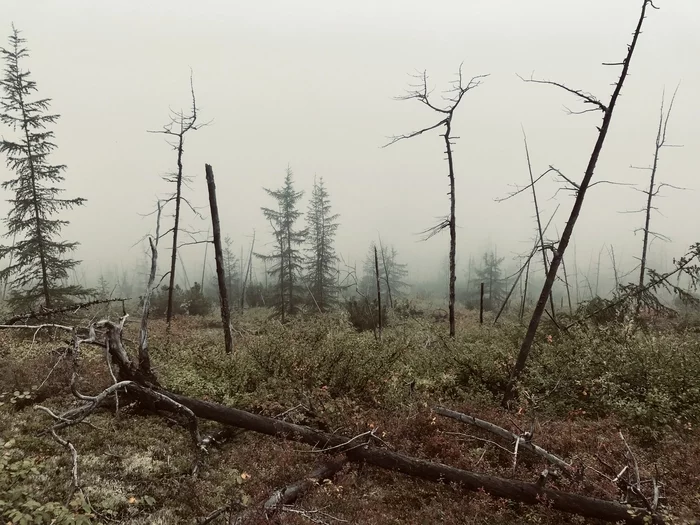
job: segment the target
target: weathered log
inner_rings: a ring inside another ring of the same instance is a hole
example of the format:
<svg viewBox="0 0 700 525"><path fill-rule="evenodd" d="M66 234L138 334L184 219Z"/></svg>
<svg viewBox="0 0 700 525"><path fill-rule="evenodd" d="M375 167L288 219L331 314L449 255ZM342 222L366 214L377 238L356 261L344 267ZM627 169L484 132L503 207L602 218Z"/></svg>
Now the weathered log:
<svg viewBox="0 0 700 525"><path fill-rule="evenodd" d="M237 515L232 514L229 520L229 525L243 525L247 523L251 523L255 517L263 515L268 519L278 511L282 506L292 504L309 491L317 484L325 480L330 479L343 468L347 461L346 459L342 459L323 464L317 468L304 478L275 491L264 503L250 507Z"/></svg>
<svg viewBox="0 0 700 525"><path fill-rule="evenodd" d="M179 403L191 409L197 417L243 428L265 434L302 442L318 448L320 452L345 452L351 461L363 461L369 464L435 482L454 483L469 491L483 490L493 496L533 505L546 503L556 510L610 522L621 522L644 525L650 522L660 524L671 522L661 514L653 514L642 508L635 508L619 503L541 487L536 484L476 473L425 460L414 458L374 446L368 443L359 445L357 440L351 441L343 436L332 434L254 414L215 403L195 399L165 391L160 391Z"/></svg>
<svg viewBox="0 0 700 525"><path fill-rule="evenodd" d="M436 414L457 420L464 423L470 424L493 433L503 438L514 442L518 439L519 448L527 450L542 457L551 463L561 468L566 472L573 472L573 466L554 454L552 454L528 440L492 423L474 417L470 415L457 412L441 407L435 407L433 410Z"/></svg>

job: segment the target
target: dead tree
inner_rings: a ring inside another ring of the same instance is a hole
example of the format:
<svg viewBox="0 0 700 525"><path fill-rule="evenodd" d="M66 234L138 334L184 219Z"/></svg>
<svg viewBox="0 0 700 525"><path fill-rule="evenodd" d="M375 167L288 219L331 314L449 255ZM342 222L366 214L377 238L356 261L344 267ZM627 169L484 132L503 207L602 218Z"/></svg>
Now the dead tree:
<svg viewBox="0 0 700 525"><path fill-rule="evenodd" d="M158 247L160 236L160 224L162 209L162 204L159 200L157 204L156 229L155 236L148 238L151 252L151 265L145 292L143 300L142 315L139 333L139 369L144 375L152 378L148 338L148 321L150 310L151 299L154 289L154 284L157 271L158 251Z"/></svg>
<svg viewBox="0 0 700 525"><path fill-rule="evenodd" d="M547 253L545 249L544 236L535 186L535 181L533 175L527 138L523 127L523 138L527 161L529 177L531 182L530 186L532 191L534 207L536 216L540 245L542 253L544 270L545 274L547 274L549 269L549 263ZM556 325L556 318L552 291L550 289L549 298L551 315Z"/></svg>
<svg viewBox="0 0 700 525"><path fill-rule="evenodd" d="M642 190L647 199L645 208L637 211L645 213L645 221L643 227L635 231L636 232L641 230L643 234L642 249L641 253L638 285L640 290L644 287L648 250L650 242L650 236L658 239L669 240L666 236L650 230L650 223L652 210L656 209L653 205L653 200L659 193L662 188L667 187L677 189L681 189L666 183L657 184L656 179L660 154L661 150L666 147L673 147L673 145L667 143L667 127L673 107L678 89L677 87L673 95L667 110L665 110L665 91L662 97L661 107L654 152L653 163L651 167L637 167L634 169L648 170L650 173L649 186L647 190ZM641 295L638 298L635 311L635 316L638 315L642 304Z"/></svg>
<svg viewBox="0 0 700 525"><path fill-rule="evenodd" d="M560 263L571 238L584 201L587 190L590 184L611 123L615 107L628 74L630 65L641 31L648 7L655 7L650 0L642 0L641 12L631 42L628 46L627 54L623 62L614 65L622 65L622 70L607 107L594 96L580 90L572 89L564 85L553 81L529 79L525 82L553 85L575 95L592 107L579 112L601 111L603 115L602 125L598 128L599 133L592 152L581 183L576 185L576 199L558 245L554 252L551 264L539 298L537 302L525 336L521 345L517 359L506 387L502 401L504 407L509 405L514 396L516 383L525 367L538 327L555 280Z"/></svg>
<svg viewBox="0 0 700 525"><path fill-rule="evenodd" d="M212 222L213 238L215 253L215 258L218 282L222 323L224 332L226 353L232 353L233 349L232 330L230 318L230 314L223 259L223 253L221 239L220 225L216 195L216 189L213 170L209 164L205 164L205 170L208 189Z"/></svg>
<svg viewBox="0 0 700 525"><path fill-rule="evenodd" d="M379 237L380 250L382 258L382 264L384 268L385 278L387 289L389 302L389 306L393 309L394 305L392 296L390 279L389 270L387 265L385 253L381 239L380 235Z"/></svg>
<svg viewBox="0 0 700 525"><path fill-rule="evenodd" d="M432 237L448 227L450 234L449 267L449 328L451 337L455 337L455 294L456 272L456 250L455 175L452 148L457 137L452 137L452 120L454 113L467 92L479 86L486 75L473 76L465 85L460 65L457 80L452 82L453 86L443 98L444 106L435 105L431 99L427 83L428 78L426 72L413 76L418 80L417 84L411 85L406 95L397 98L400 100L416 100L442 116L440 121L430 126L410 133L406 135L394 136L385 147L393 144L401 140L412 138L434 129L444 127L443 139L445 143L448 167L450 206L450 214L436 225L423 232L426 240Z"/></svg>
<svg viewBox="0 0 700 525"><path fill-rule="evenodd" d="M382 328L382 316L381 293L379 267L377 251L376 244L374 248L375 276L376 280L377 300L378 332L378 337L381 342Z"/></svg>
<svg viewBox="0 0 700 525"><path fill-rule="evenodd" d="M169 143L177 153L176 172L165 176L164 180L175 185L175 192L165 202L175 202L174 224L171 230L172 236L171 261L169 275L169 286L166 319L169 326L173 313L173 297L174 291L178 244L178 236L180 229L181 209L184 202L194 213L199 215L182 193L183 185L188 181L183 172L183 158L185 137L188 132L197 130L200 126L196 125L198 115L194 88L193 87L192 75L190 75L190 86L192 105L189 113L171 110L170 122L162 127L164 129L148 132L162 134L173 139Z"/></svg>
<svg viewBox="0 0 700 525"><path fill-rule="evenodd" d="M253 231L253 235L248 261L246 268L245 276L244 276L241 288L240 309L243 310L245 305L245 295L248 279L251 271L253 252L254 254L255 236L255 231Z"/></svg>

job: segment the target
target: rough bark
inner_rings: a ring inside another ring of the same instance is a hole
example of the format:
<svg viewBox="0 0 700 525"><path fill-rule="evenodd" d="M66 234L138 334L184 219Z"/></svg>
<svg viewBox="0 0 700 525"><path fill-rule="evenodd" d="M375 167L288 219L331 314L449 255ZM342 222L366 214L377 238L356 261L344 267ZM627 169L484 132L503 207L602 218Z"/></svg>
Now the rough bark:
<svg viewBox="0 0 700 525"><path fill-rule="evenodd" d="M446 120L444 137L449 171L448 172L450 188L450 206L449 229L450 237L449 260L449 333L450 337L454 338L456 333L455 320L455 308L456 262L456 209L455 178L450 134L451 132L451 116Z"/></svg>
<svg viewBox="0 0 700 525"><path fill-rule="evenodd" d="M223 259L223 255L218 207L213 169L209 164L205 164L205 168L212 222L216 266L219 290L221 316L224 333L225 345L225 352L230 354L233 350L232 330L230 318L230 312L226 285Z"/></svg>

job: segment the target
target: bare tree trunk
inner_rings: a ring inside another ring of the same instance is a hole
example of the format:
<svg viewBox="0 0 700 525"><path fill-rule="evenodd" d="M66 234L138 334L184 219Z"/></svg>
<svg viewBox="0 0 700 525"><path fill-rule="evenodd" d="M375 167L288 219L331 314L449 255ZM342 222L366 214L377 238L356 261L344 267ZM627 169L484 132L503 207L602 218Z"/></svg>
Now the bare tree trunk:
<svg viewBox="0 0 700 525"><path fill-rule="evenodd" d="M575 284L576 300L577 308L581 302L581 298L579 282L579 276L577 258L577 249L574 241L574 262Z"/></svg>
<svg viewBox="0 0 700 525"><path fill-rule="evenodd" d="M480 324L483 324L484 303L484 285L483 281L480 285L480 314L479 316Z"/></svg>
<svg viewBox="0 0 700 525"><path fill-rule="evenodd" d="M610 248L609 253L611 260L613 268L615 284L616 291L619 287L619 276L617 268L615 256L614 251L614 246L611 245Z"/></svg>
<svg viewBox="0 0 700 525"><path fill-rule="evenodd" d="M523 128L523 136L530 180L537 223L539 238L543 259L543 263L545 274L547 274L549 269L549 264L546 250L544 244L544 234L541 221L535 186L535 180L533 176L527 137ZM553 295L550 290L549 299L552 319L556 325L556 318L554 306Z"/></svg>
<svg viewBox="0 0 700 525"><path fill-rule="evenodd" d="M251 268L255 241L255 232L254 230L249 257L245 277L243 281L242 286L240 302L240 309L243 310L245 303L245 292Z"/></svg>
<svg viewBox="0 0 700 525"><path fill-rule="evenodd" d="M378 323L378 334L379 340L381 340L382 332L382 315L381 294L378 259L376 244L374 247L375 270L376 284L377 293Z"/></svg>
<svg viewBox="0 0 700 525"><path fill-rule="evenodd" d="M205 249L202 270L201 283L202 289L202 293L204 293L204 286L205 274L207 257L208 253L209 239L209 232L208 230L206 240L207 238L207 242L205 242Z"/></svg>
<svg viewBox="0 0 700 525"><path fill-rule="evenodd" d="M166 318L169 328L173 314L173 301L177 258L179 226L182 203L185 199L182 195L182 189L184 178L182 157L183 159L185 135L189 132L197 130L197 110L195 93L193 85L192 74L190 74L190 88L192 103L191 114L186 114L182 111L177 112L171 111L171 122L163 127L161 131L148 131L152 133L158 133L173 137L176 141L175 149L177 153L177 172L172 176L165 177L166 181L176 184L176 190L171 199L175 201L175 215L174 219L169 280L169 287ZM172 130L174 127L180 128L176 131Z"/></svg>
<svg viewBox="0 0 700 525"><path fill-rule="evenodd" d="M524 288L523 293L523 297L521 305L520 314L521 323L524 317L525 307L527 302L527 298L529 279L529 270L531 259L527 264L525 272Z"/></svg>
<svg viewBox="0 0 700 525"><path fill-rule="evenodd" d="M173 301L175 281L175 270L177 259L177 247L179 228L180 213L181 207L183 166L182 162L184 135L182 132L179 136L177 160L178 171L176 181L175 209L175 213L173 231L169 280L169 286L166 319L167 324L170 325L173 314Z"/></svg>
<svg viewBox="0 0 700 525"><path fill-rule="evenodd" d="M609 129L615 107L629 70L630 63L639 37L650 0L643 0L640 16L622 68L621 74L607 107L590 96L576 91L579 96L584 98L589 103L597 105L603 112L603 121L583 178L577 189L576 199L559 244L555 251L549 271L523 341L514 367L504 393L502 404L506 408L515 395L515 385L525 367L548 298L555 280L559 265L572 236L573 230L581 210L586 193L592 178Z"/></svg>
<svg viewBox="0 0 700 525"><path fill-rule="evenodd" d="M384 269L389 301L390 307L392 310L394 306L393 301L390 284L389 273L388 268L386 264L386 260L384 251L381 239L379 236L380 249L382 256L382 261Z"/></svg>
<svg viewBox="0 0 700 525"><path fill-rule="evenodd" d="M446 120L444 138L446 146L446 150L449 170L450 196L450 211L449 226L450 238L449 261L449 333L450 337L454 338L456 333L455 322L455 296L456 274L456 208L455 181L452 152L450 139L451 127L451 118Z"/></svg>
<svg viewBox="0 0 700 525"><path fill-rule="evenodd" d="M650 170L650 175L649 188L647 192L647 200L645 214L645 223L643 229L643 235L642 252L640 262L639 282L638 286L640 290L644 287L650 231L650 222L653 198L657 195L660 188L656 186L656 177L658 166L660 151L666 144L666 131L678 88L676 88L668 109L664 117L664 98L662 95L662 100L654 154L653 164ZM638 296L635 311L635 316L637 316L641 307L641 295Z"/></svg>
<svg viewBox="0 0 700 525"><path fill-rule="evenodd" d="M448 227L450 234L449 267L449 323L450 337L455 337L455 310L456 254L455 177L451 137L451 120L455 111L466 93L472 89L480 85L480 80L488 75L480 75L472 78L465 87L461 67L460 67L457 81L453 81L453 88L449 91L453 96L443 98L451 104L444 108L436 106L429 100L429 93L426 73L417 76L421 83L413 86L407 95L400 98L404 100L416 99L441 115L439 122L431 126L409 134L394 137L387 145L418 136L430 130L445 126L445 133L442 135L445 141L448 166L450 209L449 215L437 225L427 230L427 239Z"/></svg>
<svg viewBox="0 0 700 525"><path fill-rule="evenodd" d="M562 256L562 265L567 296L568 304L570 315L573 315L573 311L572 304L570 288L565 262L565 260Z"/></svg>
<svg viewBox="0 0 700 525"><path fill-rule="evenodd" d="M205 164L205 168L212 222L214 248L220 299L221 315L224 333L225 347L226 353L232 353L233 349L232 329L231 324L227 290L226 286L221 239L219 215L216 194L216 189L213 170L209 164Z"/></svg>
<svg viewBox="0 0 700 525"><path fill-rule="evenodd" d="M602 252L605 247L604 245L599 252L597 264L596 278L595 293L596 297L599 297L599 290L600 270L601 258Z"/></svg>
<svg viewBox="0 0 700 525"><path fill-rule="evenodd" d="M160 235L160 223L162 208L160 200L157 204L156 230L154 238L149 237L149 243L151 251L151 266L143 302L142 315L139 334L139 370L146 376L152 376L148 339L148 320L151 300L157 269L158 249L157 251Z"/></svg>

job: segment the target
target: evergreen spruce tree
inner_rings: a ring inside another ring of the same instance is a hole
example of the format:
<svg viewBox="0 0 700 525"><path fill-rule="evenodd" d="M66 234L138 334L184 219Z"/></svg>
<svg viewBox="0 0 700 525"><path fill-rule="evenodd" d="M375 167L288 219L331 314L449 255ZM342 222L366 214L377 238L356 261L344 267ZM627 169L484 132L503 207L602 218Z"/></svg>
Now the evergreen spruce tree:
<svg viewBox="0 0 700 525"><path fill-rule="evenodd" d="M272 264L268 268L268 274L278 279L278 291L274 305L283 322L287 314L293 314L298 310L299 298L301 288L298 283L303 267L303 259L300 248L306 237L306 230L299 230L295 228L295 224L302 214L297 208L297 204L303 195L303 191L296 191L294 187L292 169L288 168L283 186L277 190L270 190L265 188L266 193L277 201L277 209L261 207L265 218L271 223L276 243L276 249L272 254L259 256Z"/></svg>
<svg viewBox="0 0 700 525"><path fill-rule="evenodd" d="M64 190L57 186L64 180L65 165L51 165L48 157L56 147L53 141L54 133L46 128L58 120L59 115L48 113L51 99L38 99L33 96L37 90L36 84L30 77L30 72L21 69L20 62L30 55L18 30L13 27L9 48L0 48L0 52L5 64L0 86L3 95L0 101L0 122L11 128L17 135L15 140L0 139L0 153L6 154L6 165L17 177L2 182L2 188L14 192L14 197L8 201L13 205L5 221L6 229L4 236L10 238L17 237L14 246L0 246L0 259L11 255L12 263L0 272L0 280L8 279L11 287L10 307L16 310L33 308L40 304L49 309L72 303L74 298L92 294L81 286L68 284L68 275L80 262L66 257L79 243L62 240L59 234L68 221L55 218L63 212L84 204L86 200L81 198L64 199L59 197Z"/></svg>
<svg viewBox="0 0 700 525"><path fill-rule="evenodd" d="M339 215L331 213L331 207L328 193L323 182L323 177L317 181L315 178L312 194L307 213L308 246L306 264L306 277L313 302L317 305L320 310L325 312L337 302L336 264L338 260L334 247L334 238L338 225L337 220Z"/></svg>

